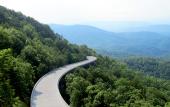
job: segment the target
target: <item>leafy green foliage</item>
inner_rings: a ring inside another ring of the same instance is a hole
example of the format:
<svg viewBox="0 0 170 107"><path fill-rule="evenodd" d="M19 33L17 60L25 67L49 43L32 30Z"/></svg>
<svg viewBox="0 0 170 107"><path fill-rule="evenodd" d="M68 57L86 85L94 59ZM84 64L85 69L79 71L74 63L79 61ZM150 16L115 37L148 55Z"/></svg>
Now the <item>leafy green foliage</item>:
<svg viewBox="0 0 170 107"><path fill-rule="evenodd" d="M170 79L170 62L163 59L142 57L131 57L133 58L128 58L124 60L125 64L126 62L128 66L132 69L145 73L147 75L149 75L165 79Z"/></svg>
<svg viewBox="0 0 170 107"><path fill-rule="evenodd" d="M21 102L18 97L15 96L15 91L12 86L11 83L11 79L10 79L12 75L10 74L12 73L18 75L16 74L20 72L14 72L13 69L14 65L13 64L13 60L15 60L15 59L12 55L12 51L9 49L3 49L5 50L1 50L0 53L0 106L8 107L10 105L16 105L20 102Z"/></svg>
<svg viewBox="0 0 170 107"><path fill-rule="evenodd" d="M170 81L158 79L156 78L147 76L147 77L140 73L134 72L135 71L129 69L123 64L117 62L108 58L105 58L99 57L97 61L96 66L92 66L87 69L82 68L76 69L77 70L73 73L66 76L66 87L67 85L66 91L70 97L70 105L73 107L164 107L166 104L168 107L168 103L170 100Z"/></svg>
<svg viewBox="0 0 170 107"><path fill-rule="evenodd" d="M94 54L94 52L85 46L79 46L70 44L58 34L54 34L50 28L46 25L40 23L31 18L7 9L1 6L0 7L0 107L19 107L28 106L32 89L36 81L43 75L53 69L62 66L66 64L71 63L82 60L88 55Z"/></svg>
<svg viewBox="0 0 170 107"><path fill-rule="evenodd" d="M40 23L31 18L7 9L1 6L0 7L0 107L23 107L28 106L29 101L30 97L31 91L36 81L43 75L53 69L64 65L82 60L84 60L87 55L94 55L95 53L90 49L85 46L79 46L68 43L68 41L64 39L58 34L54 34L50 28L46 25ZM70 102L71 106L76 107L121 107L164 107L162 106L169 107L170 97L170 82L167 80L158 79L153 77L143 75L127 68L126 66L108 58L98 57L98 62L97 60L96 66L92 66L87 69L82 68L77 69L75 73L66 76L66 84L67 88L66 90L70 97ZM155 66L161 66L156 68L163 69L165 72L158 76L164 77L169 75L169 63L159 62L158 64L153 61L148 61L148 65L143 69L143 65L138 71L142 69L147 72L151 70L156 70ZM159 67L166 64L166 66L162 68ZM159 71L155 73L157 77Z"/></svg>

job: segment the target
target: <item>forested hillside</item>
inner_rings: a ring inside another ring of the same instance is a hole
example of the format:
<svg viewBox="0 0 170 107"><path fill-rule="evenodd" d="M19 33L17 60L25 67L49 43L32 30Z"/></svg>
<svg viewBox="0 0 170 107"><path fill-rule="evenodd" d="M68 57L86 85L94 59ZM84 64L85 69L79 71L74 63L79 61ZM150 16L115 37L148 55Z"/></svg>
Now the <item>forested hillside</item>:
<svg viewBox="0 0 170 107"><path fill-rule="evenodd" d="M90 67L86 69L82 68L76 69L74 73L70 74L65 77L66 81L66 87L67 85L66 91L69 96L69 100L71 105L71 107L169 107L168 102L170 102L170 81L166 80L163 80L156 78L148 76L144 76L143 74L127 68L127 66L116 61L108 58L99 57L97 61L96 65Z"/></svg>
<svg viewBox="0 0 170 107"><path fill-rule="evenodd" d="M93 50L89 49L85 46L80 46L71 44L61 36L59 34L55 34L47 25L42 24L38 22L32 18L24 16L22 13L17 13L13 11L0 6L0 107L28 107L32 89L36 81L42 76L46 73L53 69L64 65L82 60L84 60L87 55L94 55L98 56L97 63L89 67L76 69L74 73L68 74L65 79L66 83L66 89L65 91L72 107L141 107L169 107L170 97L170 81L165 79L169 79L169 61L163 62L156 60L152 59L140 60L130 60L130 59L126 61L130 68L129 69L126 65L109 58L96 55ZM163 79L143 75L143 73L137 72L138 70L150 75L158 77L165 78ZM161 73L159 69L162 69ZM142 65L144 63L147 65Z"/></svg>
<svg viewBox="0 0 170 107"><path fill-rule="evenodd" d="M128 58L123 61L129 66L129 68L145 73L147 75L149 75L165 79L170 79L170 61L166 60L162 58L157 59L159 58L142 57L130 57L132 58Z"/></svg>
<svg viewBox="0 0 170 107"><path fill-rule="evenodd" d="M46 25L42 24L38 22L32 18L24 16L22 13L17 13L13 11L0 6L0 107L23 107L29 105L29 102L32 89L36 81L43 75L53 69L61 66L67 64L79 61L85 59L86 55L90 55L94 52L85 46L79 46L68 43L68 41L64 39L58 34L54 34L52 30Z"/></svg>

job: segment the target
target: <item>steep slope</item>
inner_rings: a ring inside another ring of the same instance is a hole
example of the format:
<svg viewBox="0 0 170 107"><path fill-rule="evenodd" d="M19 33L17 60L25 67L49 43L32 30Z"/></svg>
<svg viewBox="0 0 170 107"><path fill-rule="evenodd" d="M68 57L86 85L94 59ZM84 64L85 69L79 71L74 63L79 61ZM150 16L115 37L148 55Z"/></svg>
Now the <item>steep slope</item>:
<svg viewBox="0 0 170 107"><path fill-rule="evenodd" d="M40 23L31 18L7 9L0 6L0 107L27 107L29 102L30 98L31 91L36 81L43 75L52 69L57 68L64 65L82 60L86 57L84 56L96 54L90 49L85 46L79 46L68 43L68 41L64 39L58 34L54 34L50 28L46 25ZM126 106L124 107L130 106L134 107L139 106L147 106L151 107L156 106L160 106L162 107L170 101L170 85L169 81L159 79L151 77L144 77L143 75L136 73L129 69L125 66L114 60L107 58L97 57L101 59L96 63L96 65L89 68L83 68L77 69L77 72L66 76L67 93L70 98L70 102L71 106L76 107L84 106L84 105L93 107L100 106L102 107L107 106L116 106L114 107ZM117 37L112 39L120 43L126 41L126 37L124 41L124 39L116 36ZM105 49L105 45L110 44L106 43L102 45ZM100 41L104 41L104 38L100 38ZM109 35L111 33L104 33Z"/></svg>
<svg viewBox="0 0 170 107"><path fill-rule="evenodd" d="M83 60L85 59L87 55L91 55L93 52L85 46L79 46L71 44L66 40L59 35L54 33L47 25L42 24L38 22L32 18L24 16L22 13L17 13L13 11L0 6L0 107L22 106L21 107L28 105L32 89L36 81L43 75L49 71L55 68L71 63Z"/></svg>

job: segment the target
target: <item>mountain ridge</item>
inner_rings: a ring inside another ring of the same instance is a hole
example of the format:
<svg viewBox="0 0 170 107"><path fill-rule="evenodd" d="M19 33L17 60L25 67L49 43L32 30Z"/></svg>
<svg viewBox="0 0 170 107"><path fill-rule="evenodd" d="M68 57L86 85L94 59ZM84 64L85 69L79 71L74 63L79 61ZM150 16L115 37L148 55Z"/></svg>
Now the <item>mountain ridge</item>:
<svg viewBox="0 0 170 107"><path fill-rule="evenodd" d="M68 25L70 26L64 25L65 26L59 25L52 25L54 26L50 26L54 31L55 32L59 32L57 33L62 34L62 36L71 42L77 44L84 45L84 44L90 47L95 49L100 53L108 55L105 53L107 52L103 53L103 51L106 51L114 55L110 55L114 57L115 55L113 54L120 54L120 57L126 55L126 54L135 55L154 56L159 56L157 57L163 56L170 53L168 46L169 44L170 46L170 36L168 36L164 34L159 33L150 31L128 32L121 32L117 33L113 32L107 32L106 30L98 29L99 28L83 25Z"/></svg>

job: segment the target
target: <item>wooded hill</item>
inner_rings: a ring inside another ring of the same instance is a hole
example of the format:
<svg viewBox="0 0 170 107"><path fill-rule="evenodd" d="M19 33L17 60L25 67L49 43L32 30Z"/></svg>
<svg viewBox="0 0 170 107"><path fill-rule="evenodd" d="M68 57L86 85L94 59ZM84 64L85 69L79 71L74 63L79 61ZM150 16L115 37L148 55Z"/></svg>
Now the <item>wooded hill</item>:
<svg viewBox="0 0 170 107"><path fill-rule="evenodd" d="M79 46L71 44L66 40L59 35L54 33L48 26L40 23L33 19L34 18L24 16L22 13L17 13L13 11L0 6L0 107L9 107L14 106L18 107L19 106L23 107L25 105L29 105L29 102L32 89L36 81L43 75L53 69L67 64L79 61L85 59L87 55L91 55L93 52L85 46Z"/></svg>
<svg viewBox="0 0 170 107"><path fill-rule="evenodd" d="M109 58L98 57L98 58L97 62L95 66L92 66L86 69L84 68L79 68L74 71L74 73L70 74L65 77L66 83L66 87L65 93L67 93L69 97L65 99L69 99L69 104L70 102L71 107L170 107L169 103L167 102L170 102L170 81L168 80L159 79L154 77L148 76L146 76L140 72L136 70L129 69L126 65L118 62Z"/></svg>
<svg viewBox="0 0 170 107"><path fill-rule="evenodd" d="M69 101L72 107L140 107L154 107L152 106L161 107L168 106L168 102L170 102L170 81L144 75L135 71L139 70L130 70L127 66L109 58L96 55L94 51L89 49L85 46L79 46L71 44L61 36L55 33L46 25L42 24L38 22L32 18L24 16L22 13L17 13L13 11L0 6L0 107L28 107L32 89L36 81L43 75L53 69L64 65L82 60L84 60L87 55L95 55L98 57L96 64L88 68L79 68L75 70L77 72L67 75L65 79L66 83L66 92L68 96Z"/></svg>

